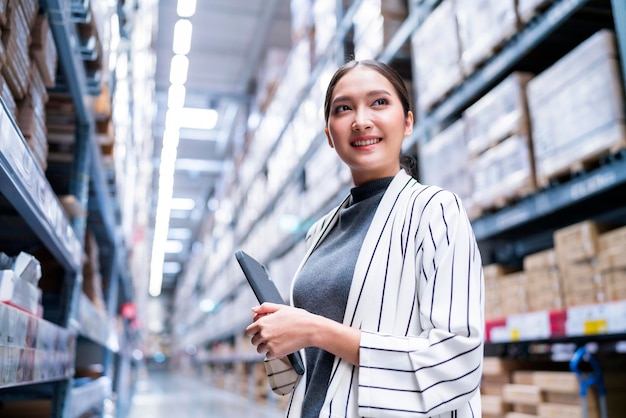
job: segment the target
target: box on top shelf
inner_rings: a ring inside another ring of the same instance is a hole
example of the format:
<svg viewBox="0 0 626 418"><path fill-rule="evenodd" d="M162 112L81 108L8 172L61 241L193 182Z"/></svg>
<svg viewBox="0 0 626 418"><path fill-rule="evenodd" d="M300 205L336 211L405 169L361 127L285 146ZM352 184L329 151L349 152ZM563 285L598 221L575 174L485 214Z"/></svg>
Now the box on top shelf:
<svg viewBox="0 0 626 418"><path fill-rule="evenodd" d="M518 29L518 22L515 5L515 0L456 0L456 12L459 28L459 34L461 46L461 64L466 74L472 72L500 49L509 38L515 34Z"/></svg>
<svg viewBox="0 0 626 418"><path fill-rule="evenodd" d="M408 14L405 8L404 13L401 7L395 7L385 6L385 2L381 0L363 0L360 5L354 17L354 52L356 60L369 59L374 59L380 54L406 18ZM405 49L404 53L408 54L409 50Z"/></svg>
<svg viewBox="0 0 626 418"><path fill-rule="evenodd" d="M336 0L315 0L313 6L313 53L316 60L326 54L328 49L337 30L338 4Z"/></svg>
<svg viewBox="0 0 626 418"><path fill-rule="evenodd" d="M603 156L626 146L626 134L623 87L617 54L615 34L608 30L601 30L589 38L552 66L539 74L528 83L528 99L531 118L532 135L537 181L540 186L547 186L551 180L586 168L588 164L594 164Z"/></svg>
<svg viewBox="0 0 626 418"><path fill-rule="evenodd" d="M414 64L414 81L415 85L418 116L420 112L426 112L439 102L455 87L463 80L464 76L460 63L460 45L457 22L455 12L455 0L444 0L437 8L430 13L418 29L412 34L411 41Z"/></svg>

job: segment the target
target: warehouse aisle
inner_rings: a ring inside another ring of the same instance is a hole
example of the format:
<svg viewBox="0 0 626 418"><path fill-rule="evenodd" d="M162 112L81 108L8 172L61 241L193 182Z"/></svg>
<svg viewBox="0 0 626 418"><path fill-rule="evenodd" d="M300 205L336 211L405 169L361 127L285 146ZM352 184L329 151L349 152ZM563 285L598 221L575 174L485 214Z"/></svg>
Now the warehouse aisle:
<svg viewBox="0 0 626 418"><path fill-rule="evenodd" d="M224 390L209 386L206 381L198 377L175 373L159 372L151 372L148 376L137 382L128 418L254 418L276 418L284 416L282 411L275 407L253 403L239 395Z"/></svg>

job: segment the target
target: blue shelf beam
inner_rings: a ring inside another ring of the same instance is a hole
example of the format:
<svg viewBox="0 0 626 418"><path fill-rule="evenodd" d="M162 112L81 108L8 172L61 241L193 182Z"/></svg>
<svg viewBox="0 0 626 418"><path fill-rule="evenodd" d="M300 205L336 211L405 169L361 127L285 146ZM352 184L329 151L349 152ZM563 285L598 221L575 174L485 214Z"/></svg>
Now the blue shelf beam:
<svg viewBox="0 0 626 418"><path fill-rule="evenodd" d="M601 193L626 184L626 160L621 159L600 167L586 175L573 179L566 183L532 195L518 204L506 207L493 214L484 216L473 221L472 225L478 241L487 240L509 230L523 226L542 217L567 208L584 200L588 200Z"/></svg>
<svg viewBox="0 0 626 418"><path fill-rule="evenodd" d="M0 191L20 214L25 221L46 247L64 267L67 271L76 272L80 271L82 264L81 244L73 230L68 219L43 173L34 160L15 122L2 102L0 109Z"/></svg>

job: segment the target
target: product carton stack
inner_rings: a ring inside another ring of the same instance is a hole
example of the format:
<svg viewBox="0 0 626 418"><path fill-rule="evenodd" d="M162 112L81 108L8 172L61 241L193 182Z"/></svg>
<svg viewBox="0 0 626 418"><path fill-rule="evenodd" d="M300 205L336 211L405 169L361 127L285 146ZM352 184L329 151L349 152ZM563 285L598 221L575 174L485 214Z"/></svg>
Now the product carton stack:
<svg viewBox="0 0 626 418"><path fill-rule="evenodd" d="M517 367L517 363L513 360L496 357L485 357L483 361L483 369L480 389L481 393L482 409L482 418L497 418L504 417L509 410L508 405L504 402L503 395L503 387L511 382L511 374Z"/></svg>
<svg viewBox="0 0 626 418"><path fill-rule="evenodd" d="M614 32L602 30L590 37L551 67L536 76L528 84L528 100L531 117L532 135L537 181L540 186L546 186L552 181L596 165L601 157L626 147L626 132L623 87Z"/></svg>
<svg viewBox="0 0 626 418"><path fill-rule="evenodd" d="M45 111L46 103L48 99L47 91L43 79L39 70L35 65L31 65L30 70L30 79L26 94L23 100L19 101L17 109L17 123L22 134L38 165L45 171L47 167L48 145Z"/></svg>
<svg viewBox="0 0 626 418"><path fill-rule="evenodd" d="M423 184L436 185L451 191L459 195L470 218L475 218L473 198L474 189L470 172L470 157L467 150L466 127L463 119L459 119L434 137L419 148L419 158L420 180Z"/></svg>
<svg viewBox="0 0 626 418"><path fill-rule="evenodd" d="M515 0L456 0L456 12L459 28L459 35L462 49L461 58L461 65L467 75L472 72L494 54L518 30L518 22L515 5Z"/></svg>
<svg viewBox="0 0 626 418"><path fill-rule="evenodd" d="M502 278L503 277L511 272L511 269L503 265L497 264L490 264L483 267L485 291L485 318L487 321L500 319L505 317L499 290L499 283Z"/></svg>
<svg viewBox="0 0 626 418"><path fill-rule="evenodd" d="M598 241L599 246L598 263L598 268L602 281L605 285L606 297L606 301L615 301L626 300L626 227L621 227L601 234Z"/></svg>
<svg viewBox="0 0 626 418"><path fill-rule="evenodd" d="M529 120L525 88L532 75L527 73L514 72L493 89L466 110L463 116L467 124L468 140L468 147L471 158L470 166L474 184L474 200L477 210L484 211L500 208L517 199L528 195L536 191Z"/></svg>
<svg viewBox="0 0 626 418"><path fill-rule="evenodd" d="M54 87L55 83L58 60L58 56L56 46L48 20L47 14L37 14L31 34L30 55L31 59L40 71L44 83L46 87L50 88Z"/></svg>
<svg viewBox="0 0 626 418"><path fill-rule="evenodd" d="M379 55L408 15L406 1L398 0L363 0L360 5L354 17L354 53L357 60L376 58ZM408 55L409 50L402 51Z"/></svg>
<svg viewBox="0 0 626 418"><path fill-rule="evenodd" d="M285 64L288 58L288 50L279 48L270 48L266 55L263 64L260 69L257 76L257 88L255 100L260 112L264 113L273 98L281 77L283 74Z"/></svg>
<svg viewBox="0 0 626 418"><path fill-rule="evenodd" d="M7 5L6 14L6 23L2 30L2 41L4 48L5 61L2 67L2 73L14 97L18 101L23 99L27 92L27 88L30 80L30 63L29 50L31 29L34 23L39 7L39 3L34 0L9 0Z"/></svg>
<svg viewBox="0 0 626 418"><path fill-rule="evenodd" d="M36 258L29 254L22 252L12 258L3 253L0 253L0 302L10 304L31 314L40 317L43 315L43 309L41 305L41 291L38 287L38 283L42 276L41 264Z"/></svg>
<svg viewBox="0 0 626 418"><path fill-rule="evenodd" d="M507 408L513 411L505 415L508 418L529 418L533 417L552 418L600 418L599 400L595 385L589 389L586 397L587 405L587 411L583 411L583 404L580 392L580 385L576 373L560 371L536 371L517 371L512 374L513 383L504 385L502 389L502 396ZM626 387L626 375L612 373L604 375L604 383L607 389L606 399L608 408L608 417L620 416L619 411L623 411L625 403L621 395Z"/></svg>
<svg viewBox="0 0 626 418"><path fill-rule="evenodd" d="M521 271L510 273L505 275L499 279L498 288L503 315L507 316L525 313L529 311L527 278L525 273Z"/></svg>
<svg viewBox="0 0 626 418"><path fill-rule="evenodd" d="M588 220L559 229L554 232L554 247L563 282L564 297L567 307L604 302L606 292L605 285L598 271L598 256L599 236L606 228L596 222Z"/></svg>
<svg viewBox="0 0 626 418"><path fill-rule="evenodd" d="M527 285L528 304L530 311L565 309L565 304L562 279L558 266L557 258L555 250L551 248L543 251L528 255L523 259L524 271L526 275Z"/></svg>
<svg viewBox="0 0 626 418"><path fill-rule="evenodd" d="M436 9L431 12L420 26L413 34L411 39L414 61L414 77L418 115L422 112L426 112L443 99L455 87L462 81L464 76L460 63L460 43L458 35L458 27L455 12L455 0L444 0Z"/></svg>

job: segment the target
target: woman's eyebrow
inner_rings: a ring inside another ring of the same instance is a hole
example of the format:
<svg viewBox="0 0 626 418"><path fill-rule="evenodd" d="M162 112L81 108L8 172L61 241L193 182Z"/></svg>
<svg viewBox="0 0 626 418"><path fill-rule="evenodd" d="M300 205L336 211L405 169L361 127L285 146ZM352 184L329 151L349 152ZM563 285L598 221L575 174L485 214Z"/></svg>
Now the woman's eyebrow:
<svg viewBox="0 0 626 418"><path fill-rule="evenodd" d="M373 96L384 95L392 96L390 92L384 89L380 89L376 90L372 90L365 93L367 97ZM343 101L347 101L351 99L351 96L336 96L332 101L332 103Z"/></svg>

